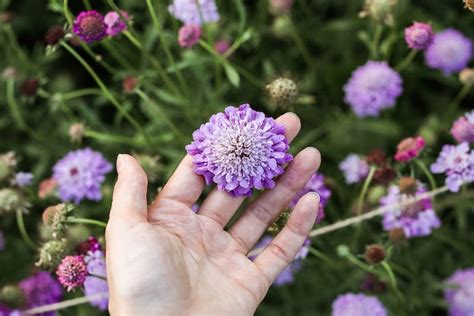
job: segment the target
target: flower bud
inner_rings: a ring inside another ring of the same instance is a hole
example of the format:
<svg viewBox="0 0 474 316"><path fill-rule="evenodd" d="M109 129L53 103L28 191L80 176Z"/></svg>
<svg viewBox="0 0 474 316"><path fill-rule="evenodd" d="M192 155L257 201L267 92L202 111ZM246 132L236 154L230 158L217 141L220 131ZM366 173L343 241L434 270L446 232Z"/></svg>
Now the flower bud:
<svg viewBox="0 0 474 316"><path fill-rule="evenodd" d="M97 239L93 236L89 236L86 240L80 243L76 248L77 253L80 254L85 255L90 251L94 252L102 249L101 245Z"/></svg>
<svg viewBox="0 0 474 316"><path fill-rule="evenodd" d="M392 13L393 11L393 7L397 4L397 0L365 0L365 3L363 9L359 14L360 17L365 17L369 16L370 17L377 22L383 22L389 25L393 25L393 17Z"/></svg>
<svg viewBox="0 0 474 316"><path fill-rule="evenodd" d="M418 188L417 184L416 179L415 179L411 177L401 177L399 181L399 187L400 193L412 195L416 193Z"/></svg>
<svg viewBox="0 0 474 316"><path fill-rule="evenodd" d="M9 188L5 188L0 190L0 215L3 214L19 211L24 211L29 205L24 199L19 192L13 189Z"/></svg>
<svg viewBox="0 0 474 316"><path fill-rule="evenodd" d="M292 25L291 21L289 17L285 15L284 15L277 17L274 21L271 28L272 29L272 33L277 37L281 38L285 38L289 37L291 33L290 32Z"/></svg>
<svg viewBox="0 0 474 316"><path fill-rule="evenodd" d="M385 259L386 255L386 252L383 246L378 244L373 244L366 247L365 257L366 261L370 264L377 264L381 262Z"/></svg>
<svg viewBox="0 0 474 316"><path fill-rule="evenodd" d="M63 27L58 25L54 25L56 26L52 26L48 31L45 36L45 42L49 45L53 46L57 44L60 40L64 38L65 34Z"/></svg>
<svg viewBox="0 0 474 316"><path fill-rule="evenodd" d="M17 68L11 67L7 67L3 69L2 73L2 77L7 80L10 79L12 79L16 77L18 73L16 69Z"/></svg>
<svg viewBox="0 0 474 316"><path fill-rule="evenodd" d="M375 182L380 183L378 184L386 185L390 183L396 177L396 173L394 169L390 167L382 167L378 169L377 169L374 174L374 178Z"/></svg>
<svg viewBox="0 0 474 316"><path fill-rule="evenodd" d="M397 151L394 158L398 161L402 162L406 162L410 161L419 156L419 155L425 146L426 143L422 136L417 136L415 137L409 137L402 140L397 146Z"/></svg>
<svg viewBox="0 0 474 316"><path fill-rule="evenodd" d="M286 110L294 104L297 99L299 94L297 85L291 79L285 78L278 78L268 85L266 86L266 90L270 98L270 104L272 108L276 108Z"/></svg>
<svg viewBox="0 0 474 316"><path fill-rule="evenodd" d="M25 302L25 298L23 293L22 291L18 286L14 285L7 285L0 289L0 301L8 305L9 306L17 308L23 306Z"/></svg>
<svg viewBox="0 0 474 316"><path fill-rule="evenodd" d="M4 12L0 12L0 23L5 24L11 23L13 20L15 16L15 14L13 12L9 11L2 11Z"/></svg>
<svg viewBox="0 0 474 316"><path fill-rule="evenodd" d="M139 83L139 79L133 76L128 76L124 78L122 82L122 88L124 93L129 94L133 93L133 92Z"/></svg>
<svg viewBox="0 0 474 316"><path fill-rule="evenodd" d="M474 85L474 69L472 68L466 68L462 70L461 70L459 74L459 80L465 85Z"/></svg>
<svg viewBox="0 0 474 316"><path fill-rule="evenodd" d="M60 283L70 291L74 289L83 285L87 275L87 266L82 255L78 255L74 256L67 256L63 258L56 271L56 274Z"/></svg>
<svg viewBox="0 0 474 316"><path fill-rule="evenodd" d="M377 186L373 186L369 191L367 197L367 201L371 204L378 204L380 200L380 198L386 195L386 189L385 187L380 185L375 185Z"/></svg>
<svg viewBox="0 0 474 316"><path fill-rule="evenodd" d="M190 48L194 46L194 45L198 43L201 37L201 27L198 25L192 25L188 24L190 25L185 25L180 28L178 36L178 42L181 47L186 48Z"/></svg>
<svg viewBox="0 0 474 316"><path fill-rule="evenodd" d="M370 273L369 272L363 280L360 287L362 291L373 293L381 293L386 291L387 287L386 283L385 283L378 278L377 275Z"/></svg>
<svg viewBox="0 0 474 316"><path fill-rule="evenodd" d="M82 140L84 133L84 124L80 123L75 123L71 125L68 132L70 137L71 141L75 143L80 143Z"/></svg>
<svg viewBox="0 0 474 316"><path fill-rule="evenodd" d="M62 259L67 253L69 249L68 248L67 242L64 238L60 240L54 240L46 242L39 250L39 259L36 263L36 265L44 269L49 270L54 270L58 266Z"/></svg>
<svg viewBox="0 0 474 316"><path fill-rule="evenodd" d="M51 178L47 178L47 179L42 180L39 185L38 194L39 198L43 199L53 194L55 190L57 187L57 183L55 179Z"/></svg>
<svg viewBox="0 0 474 316"><path fill-rule="evenodd" d="M35 96L39 87L39 80L35 78L29 78L24 81L21 86L21 92L24 96L28 97L32 97Z"/></svg>
<svg viewBox="0 0 474 316"><path fill-rule="evenodd" d="M387 161L387 158L385 154L382 150L378 149L374 149L366 156L366 160L368 164L372 165L381 166L385 165Z"/></svg>
<svg viewBox="0 0 474 316"><path fill-rule="evenodd" d="M269 3L271 12L276 15L286 14L290 12L293 5L294 0L270 0Z"/></svg>

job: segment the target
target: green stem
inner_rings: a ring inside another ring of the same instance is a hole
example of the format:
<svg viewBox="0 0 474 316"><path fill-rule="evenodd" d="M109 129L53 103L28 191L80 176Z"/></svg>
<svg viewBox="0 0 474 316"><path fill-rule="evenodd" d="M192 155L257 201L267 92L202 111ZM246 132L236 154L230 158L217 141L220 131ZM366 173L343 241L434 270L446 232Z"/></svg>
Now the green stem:
<svg viewBox="0 0 474 316"><path fill-rule="evenodd" d="M363 187L359 196L358 203L357 211L357 215L359 215L361 214L363 209L365 196L372 180L374 175L377 168L376 166L371 166L367 177L363 185Z"/></svg>
<svg viewBox="0 0 474 316"><path fill-rule="evenodd" d="M104 228L108 225L107 224L101 221L91 219L83 218L74 218L68 217L65 222L67 223L86 224L98 226Z"/></svg>
<svg viewBox="0 0 474 316"><path fill-rule="evenodd" d="M34 250L36 250L37 246L36 245L29 236L29 235L25 227L24 221L23 218L23 213L21 210L17 210L16 212L16 216L17 224L18 228L23 239L28 246Z"/></svg>
<svg viewBox="0 0 474 316"><path fill-rule="evenodd" d="M123 69L133 69L133 68L130 63L126 60L120 55L119 50L113 48L108 41L104 40L105 41L101 41L101 44L107 51L120 65Z"/></svg>
<svg viewBox="0 0 474 316"><path fill-rule="evenodd" d="M386 272L390 283L392 288L396 295L399 299L403 299L403 297L398 287L398 286L395 275L392 270L389 264L385 261L381 262L381 264Z"/></svg>
<svg viewBox="0 0 474 316"><path fill-rule="evenodd" d="M60 100L63 101L67 101L73 99L78 98L89 95L100 95L102 94L101 90L94 88L84 88L86 89L82 89L69 92L60 95Z"/></svg>
<svg viewBox="0 0 474 316"><path fill-rule="evenodd" d="M63 3L63 8L64 14L69 25L70 26L72 27L73 23L73 18L72 20L71 14L68 7L68 0L64 0Z"/></svg>
<svg viewBox="0 0 474 316"><path fill-rule="evenodd" d="M404 70L414 59L418 52L417 50L413 49L412 49L403 60L403 61L398 64L395 68L396 71L400 72Z"/></svg>
<svg viewBox="0 0 474 316"><path fill-rule="evenodd" d="M377 23L376 26L372 43L371 48L371 58L378 59L379 55L378 48L379 44L383 31L383 26L381 23Z"/></svg>
<svg viewBox="0 0 474 316"><path fill-rule="evenodd" d="M6 84L7 86L7 92L6 90L7 98L7 103L10 109L13 118L16 122L20 129L25 130L26 130L27 126L19 107L15 99L14 92L14 79L9 79Z"/></svg>
<svg viewBox="0 0 474 316"><path fill-rule="evenodd" d="M22 62L23 64L29 66L27 67L31 67L31 65L30 61L28 57L20 46L17 40L14 32L10 24L9 25L8 23L3 25L6 36L10 44L10 46Z"/></svg>
<svg viewBox="0 0 474 316"><path fill-rule="evenodd" d="M89 130L85 130L84 132L84 136L87 137L101 141L107 143L114 143L130 145L137 146L142 146L144 145L138 143L134 140L127 137L118 135L114 135L107 133L107 134Z"/></svg>
<svg viewBox="0 0 474 316"><path fill-rule="evenodd" d="M88 55L96 62L100 65L111 74L115 74L117 72L116 71L113 67L103 60L103 58L98 58L98 55L94 53L90 47L86 44L82 42L81 41L81 46Z"/></svg>
<svg viewBox="0 0 474 316"><path fill-rule="evenodd" d="M415 163L417 164L428 179L430 183L432 190L435 190L437 186L434 178L428 169L425 163L422 161L418 159L415 159Z"/></svg>
<svg viewBox="0 0 474 316"><path fill-rule="evenodd" d="M90 0L84 0L84 5L87 10L92 10L91 3L90 5Z"/></svg>
<svg viewBox="0 0 474 316"><path fill-rule="evenodd" d="M307 64L311 69L315 68L316 63L309 52L306 46L304 41L302 40L293 23L291 23L290 28L290 34L295 43L303 58Z"/></svg>
<svg viewBox="0 0 474 316"><path fill-rule="evenodd" d="M448 113L450 114L454 113L457 109L459 105L469 93L472 87L473 86L469 84L465 84L450 104L449 103L448 109Z"/></svg>
<svg viewBox="0 0 474 316"><path fill-rule="evenodd" d="M309 248L309 253L313 254L314 255L324 261L328 264L332 266L334 265L334 261L322 252L312 247Z"/></svg>

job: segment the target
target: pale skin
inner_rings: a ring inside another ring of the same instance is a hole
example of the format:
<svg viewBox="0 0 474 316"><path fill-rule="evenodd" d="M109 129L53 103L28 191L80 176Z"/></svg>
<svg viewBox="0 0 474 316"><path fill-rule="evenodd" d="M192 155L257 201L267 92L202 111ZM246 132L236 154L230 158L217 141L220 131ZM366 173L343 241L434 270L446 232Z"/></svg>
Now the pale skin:
<svg viewBox="0 0 474 316"><path fill-rule="evenodd" d="M284 173L278 180L275 188L267 191L251 202L239 219L228 230L224 228L243 201L243 197L231 197L227 193L214 189L206 198L196 215L190 208L199 199L204 187L203 178L192 171L192 157L186 155L173 175L152 204L147 206L147 178L143 170L134 158L128 155L119 155L117 159L118 180L115 186L112 206L106 231L107 253L107 269L110 295L109 310L112 315L252 315L275 279L293 259L307 237L314 223L319 205L319 195L310 192L299 200L286 225L271 243L252 261L247 258L247 254L272 222L289 203L291 199L304 185L320 165L320 154L315 148L306 148L297 154ZM287 139L294 140L300 129L300 122L296 114L288 113L279 117L277 121L285 126Z"/></svg>

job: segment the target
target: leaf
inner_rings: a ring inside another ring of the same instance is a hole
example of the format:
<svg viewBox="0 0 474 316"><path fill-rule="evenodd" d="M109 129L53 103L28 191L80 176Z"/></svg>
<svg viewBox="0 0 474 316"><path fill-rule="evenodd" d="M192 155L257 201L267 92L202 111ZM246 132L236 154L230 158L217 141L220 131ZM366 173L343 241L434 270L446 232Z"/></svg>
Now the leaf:
<svg viewBox="0 0 474 316"><path fill-rule="evenodd" d="M234 67L230 64L226 62L223 64L226 75L230 82L234 87L239 87L240 85L240 77L238 73Z"/></svg>

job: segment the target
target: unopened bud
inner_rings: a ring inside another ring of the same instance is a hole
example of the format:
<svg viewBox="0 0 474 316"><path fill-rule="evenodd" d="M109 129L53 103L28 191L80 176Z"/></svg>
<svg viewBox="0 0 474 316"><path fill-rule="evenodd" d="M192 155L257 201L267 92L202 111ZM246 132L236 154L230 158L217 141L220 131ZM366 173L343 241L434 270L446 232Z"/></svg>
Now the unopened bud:
<svg viewBox="0 0 474 316"><path fill-rule="evenodd" d="M385 248L381 245L377 244L373 244L366 247L365 257L366 261L370 264L377 264L381 262L385 259L386 255L386 253Z"/></svg>
<svg viewBox="0 0 474 316"><path fill-rule="evenodd" d="M0 289L0 301L3 302L9 306L16 308L20 307L25 304L25 299L24 295L22 291L18 286L12 285L7 285Z"/></svg>
<svg viewBox="0 0 474 316"><path fill-rule="evenodd" d="M71 141L75 143L80 143L82 140L84 133L84 124L80 123L75 123L71 125L68 132L70 137Z"/></svg>

